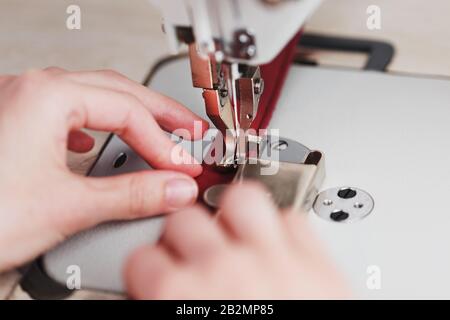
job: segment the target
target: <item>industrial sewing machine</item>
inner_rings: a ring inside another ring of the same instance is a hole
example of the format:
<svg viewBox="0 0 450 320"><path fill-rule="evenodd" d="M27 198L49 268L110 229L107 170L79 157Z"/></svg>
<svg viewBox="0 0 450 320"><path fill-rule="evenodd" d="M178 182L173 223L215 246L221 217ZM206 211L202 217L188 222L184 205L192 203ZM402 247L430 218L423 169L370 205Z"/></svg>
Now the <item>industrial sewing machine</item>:
<svg viewBox="0 0 450 320"><path fill-rule="evenodd" d="M306 19L319 4L319 0L285 1L270 0L222 1L183 1L173 0L169 1L152 1L160 9L164 16L163 27L173 52L177 53L182 46L187 44L188 48L193 87L201 88L207 115L218 130L219 148L213 144L214 152L221 151L221 155L215 159L215 170L239 168L234 180L239 181L246 178L258 179L268 187L275 202L281 207L296 207L306 210L310 209L324 175L322 153L313 151L294 141L289 142L289 158L286 152L279 152L287 147L287 141L261 131L265 126L261 122L262 117L270 118L275 102L262 98L266 81L270 81L272 90L266 95L274 95L275 88L284 82L284 76L276 74L287 69L290 64L289 58L281 64L275 61L282 51L289 57L295 46L289 45L299 32ZM206 203L215 207L216 200L224 188L222 184L211 184L207 182L200 185ZM277 64L278 68L277 73L264 72L260 65ZM277 167L266 175L263 168ZM289 192L278 187L287 183Z"/></svg>
<svg viewBox="0 0 450 320"><path fill-rule="evenodd" d="M224 186L249 178L255 178L267 185L279 207L290 206L307 212L309 221L349 280L357 296L372 298L450 297L449 258L438 244L448 243L450 219L446 202L450 178L449 162L450 116L450 80L384 74L380 72L292 65L285 83L284 76L290 63L290 43L296 45L298 31L320 2L315 0L175 0L151 1L161 9L164 19L164 30L174 53L187 47L188 55L164 60L155 67L147 84L154 89L181 101L201 116L209 118L215 130L210 130L203 141L192 142L209 150L213 139L220 133L225 152L208 172L201 200L213 208ZM79 266L82 271L82 288L122 293L123 289L121 268L128 255L141 245L158 241L164 220L162 216L136 221L104 224L75 236L43 256L33 267L23 287L35 297L55 297L70 293L65 286L70 265ZM90 176L104 176L149 169L148 165L116 136L111 136L90 172ZM275 175L261 175L261 170L268 164L279 163L279 169ZM319 148L325 153L313 151L297 141ZM270 129L279 129L283 139L270 134ZM194 149L191 142L182 140L181 144L189 150ZM327 159L327 177L324 181L324 155ZM267 134L250 130L268 127ZM283 86L279 102L269 99L279 94ZM366 65L377 65L372 58ZM194 156L203 161L203 153Z"/></svg>

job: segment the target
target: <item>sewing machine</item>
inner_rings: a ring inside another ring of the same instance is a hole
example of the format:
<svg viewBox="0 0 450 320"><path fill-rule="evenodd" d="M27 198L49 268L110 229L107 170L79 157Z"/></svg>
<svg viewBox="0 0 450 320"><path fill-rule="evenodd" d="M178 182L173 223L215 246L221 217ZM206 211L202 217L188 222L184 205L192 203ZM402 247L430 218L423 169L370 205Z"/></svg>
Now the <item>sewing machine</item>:
<svg viewBox="0 0 450 320"><path fill-rule="evenodd" d="M154 69L149 84L152 88L183 102L199 115L210 119L213 129L207 133L203 142L179 141L189 151L199 144L201 150L208 149L218 133L222 133L225 153L212 169L220 175L233 175L224 185L255 177L268 186L279 207L290 206L307 212L308 219L351 284L357 296L372 298L433 298L450 297L449 256L438 246L449 241L448 227L450 223L446 201L450 179L448 142L450 131L447 121L450 117L450 80L423 78L357 70L335 69L293 65L284 84L280 99L268 125L268 129L278 129L283 137L276 140L264 139L244 131L254 126L261 112L261 100L267 92L267 82L275 79L263 77L262 66L276 58L296 34L319 1L264 1L254 0L232 1L171 1L158 2L165 18L164 29L174 52L187 44L188 56L164 60ZM164 221L161 216L144 220L104 224L75 236L42 257L40 266L47 276L64 287L69 274L68 267L76 264L82 271L82 288L123 293L122 267L126 258L135 248L158 240ZM104 176L149 169L148 165L115 135L111 137L89 174L93 176ZM212 208L224 182L218 185L206 185L202 200ZM260 169L268 162L281 164L276 175L260 175ZM324 181L325 157L327 161L327 177ZM311 150L307 146L321 149L323 153ZM193 155L203 161L204 153ZM48 286L48 279L42 281L41 287ZM263 150L277 151L269 154Z"/></svg>
<svg viewBox="0 0 450 320"><path fill-rule="evenodd" d="M262 98L266 82L271 81L271 92L266 92L266 96L275 95L275 87L283 85L284 76L276 74L289 68L290 58L282 64L274 62L283 50L289 57L295 46L289 44L298 38L297 34L308 16L314 11L320 1L314 0L290 1L257 0L237 1L187 1L173 0L169 1L152 1L163 13L163 27L173 53L178 53L181 47L188 46L192 83L194 88L201 88L207 116L218 131L214 137L218 143L212 146L215 170L237 170L234 180L238 181L249 178L258 179L268 187L276 203L281 207L295 207L307 210L311 207L324 175L322 154L317 151L312 151L301 144L291 141L289 150L293 150L295 144L299 152L289 152L295 157L289 158L280 150L288 142L277 135L270 135L259 129L264 129L266 124L261 124L261 119L271 113L275 103ZM210 184L211 175L208 171L201 180L200 189L206 203L214 207L224 186L218 183ZM267 63L278 66L277 73L268 72ZM280 192L279 185L289 185L291 192ZM266 167L272 167L277 173L266 174L271 171ZM276 25L276 36L272 31Z"/></svg>

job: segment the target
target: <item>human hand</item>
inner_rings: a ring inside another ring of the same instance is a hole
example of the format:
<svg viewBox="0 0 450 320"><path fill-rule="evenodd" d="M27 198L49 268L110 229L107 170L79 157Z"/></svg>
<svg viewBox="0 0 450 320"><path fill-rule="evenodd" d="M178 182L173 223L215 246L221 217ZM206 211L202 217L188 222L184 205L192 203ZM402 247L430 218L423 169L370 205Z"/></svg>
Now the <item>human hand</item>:
<svg viewBox="0 0 450 320"><path fill-rule="evenodd" d="M308 228L304 215L292 212L279 213L265 192L258 185L239 185L231 188L223 197L220 211L217 217L212 216L202 208L196 207L173 214L167 218L165 230L159 244L142 248L132 255L125 269L125 276L130 296L139 299L272 299L341 298L349 297L349 292L341 277L325 254L313 232Z"/></svg>
<svg viewBox="0 0 450 320"><path fill-rule="evenodd" d="M192 177L201 173L201 166L193 160L187 152L180 152L161 128L171 131L183 127L195 136L193 121L202 121L206 131L207 123L173 100L154 92L112 71L80 72L70 72L57 68L31 71L19 76L0 76L0 148L2 155L0 171L0 271L20 265L38 255L74 233L107 220L130 219L166 212L192 203L196 199L197 187ZM152 166L161 170L148 171L112 177L98 178L83 177L70 172L66 165L67 148L76 152L87 152L93 147L94 141L82 128L115 132ZM183 156L185 164L179 165L170 160L172 151Z"/></svg>

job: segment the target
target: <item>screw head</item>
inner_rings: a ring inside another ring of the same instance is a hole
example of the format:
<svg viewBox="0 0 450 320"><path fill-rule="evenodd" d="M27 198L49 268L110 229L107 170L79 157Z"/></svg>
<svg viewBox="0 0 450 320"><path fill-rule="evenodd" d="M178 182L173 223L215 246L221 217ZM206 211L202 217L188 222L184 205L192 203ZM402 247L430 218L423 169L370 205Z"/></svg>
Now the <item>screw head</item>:
<svg viewBox="0 0 450 320"><path fill-rule="evenodd" d="M256 79L254 85L254 93L257 95L261 95L263 93L264 89L264 80L262 79Z"/></svg>
<svg viewBox="0 0 450 320"><path fill-rule="evenodd" d="M353 189L348 187L347 187L340 189L338 192L338 196L341 198L345 199L349 199L354 198L357 194L356 190Z"/></svg>
<svg viewBox="0 0 450 320"><path fill-rule="evenodd" d="M246 53L249 58L254 57L256 54L256 46L254 45L249 45L246 50Z"/></svg>
<svg viewBox="0 0 450 320"><path fill-rule="evenodd" d="M348 219L349 215L347 212L340 210L336 211L333 211L330 215L330 217L333 221L340 222L345 220Z"/></svg>
<svg viewBox="0 0 450 320"><path fill-rule="evenodd" d="M220 89L219 92L220 96L223 98L227 97L228 95L228 90L226 89Z"/></svg>
<svg viewBox="0 0 450 320"><path fill-rule="evenodd" d="M250 39L249 35L245 33L241 33L238 38L240 43L245 44L249 42L250 40Z"/></svg>

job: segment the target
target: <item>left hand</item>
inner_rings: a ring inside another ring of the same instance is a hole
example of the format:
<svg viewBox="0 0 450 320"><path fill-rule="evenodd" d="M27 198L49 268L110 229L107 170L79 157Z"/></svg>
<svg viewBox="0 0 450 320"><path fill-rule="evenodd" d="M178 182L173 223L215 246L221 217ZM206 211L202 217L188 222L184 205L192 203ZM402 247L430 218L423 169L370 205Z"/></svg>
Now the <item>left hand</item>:
<svg viewBox="0 0 450 320"><path fill-rule="evenodd" d="M170 130L185 128L194 136L194 121L202 121L204 130L207 124L183 106L169 98L159 94L113 71L81 72L68 72L57 67L44 70L33 70L18 76L0 76L0 148L2 155L0 171L0 271L17 266L35 257L76 232L108 220L131 219L167 212L194 203L197 193L197 187L193 177L201 173L201 166L193 160L189 154L178 149L162 129ZM114 132L124 140L153 167L166 170L150 170L112 177L98 178L83 177L70 172L66 165L67 149L78 152L85 152L92 148L94 141L82 128ZM171 158L174 153L183 155L186 164L175 164Z"/></svg>

